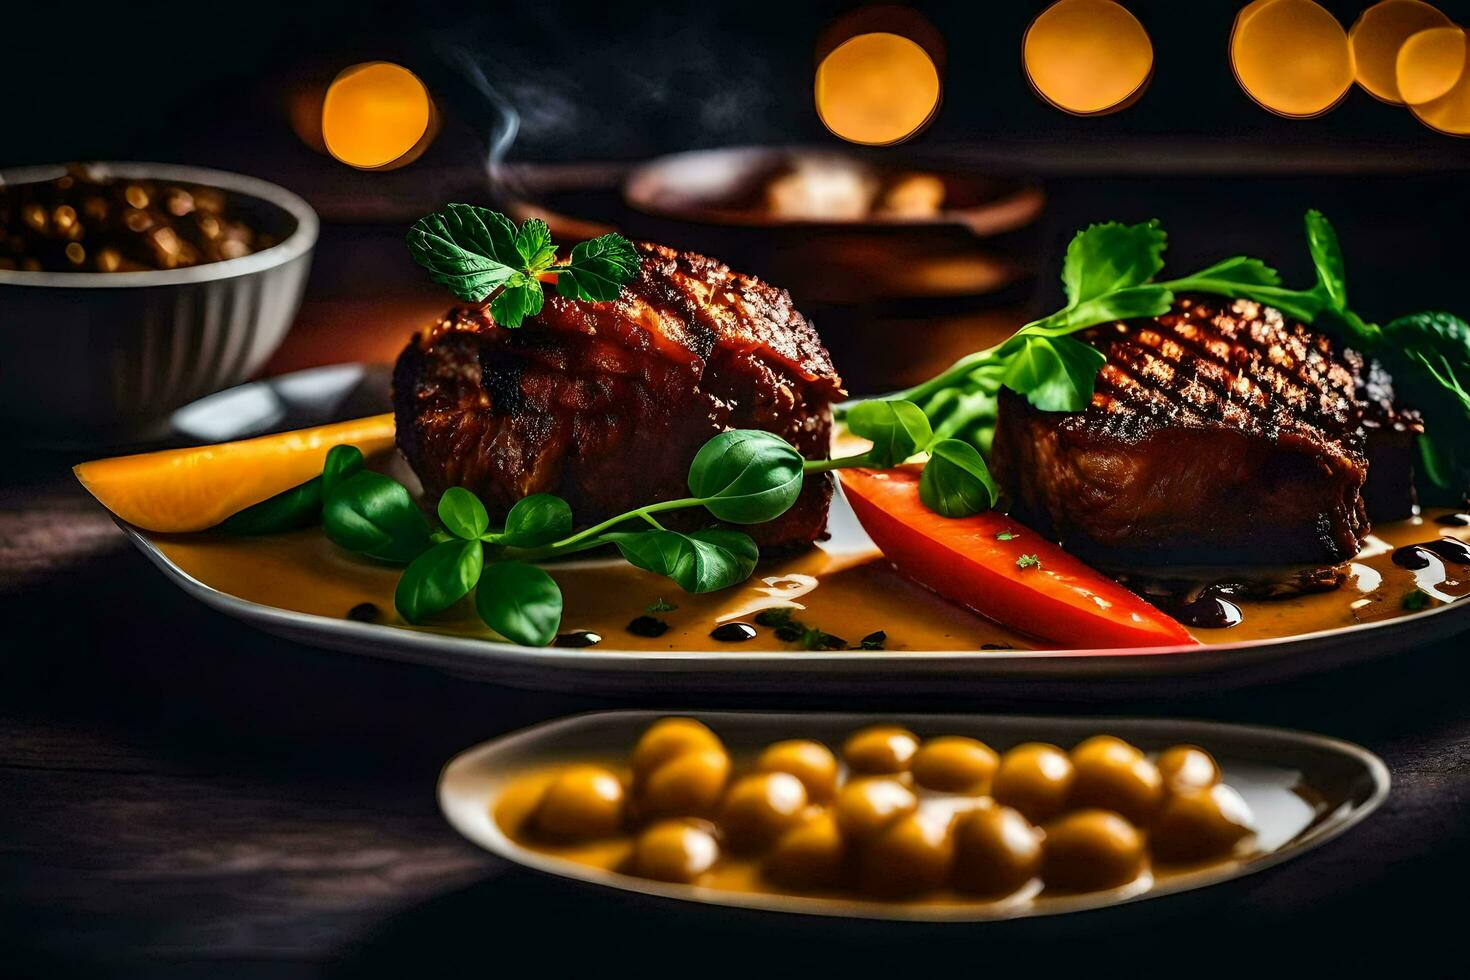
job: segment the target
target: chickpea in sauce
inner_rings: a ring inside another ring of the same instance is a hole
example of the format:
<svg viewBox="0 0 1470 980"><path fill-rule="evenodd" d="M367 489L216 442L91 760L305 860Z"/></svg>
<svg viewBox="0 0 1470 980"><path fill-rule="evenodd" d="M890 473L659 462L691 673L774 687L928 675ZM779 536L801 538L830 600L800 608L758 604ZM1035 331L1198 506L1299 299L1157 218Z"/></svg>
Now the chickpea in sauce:
<svg viewBox="0 0 1470 980"><path fill-rule="evenodd" d="M1152 756L1119 738L1099 734L1066 750L1050 743L1025 742L1000 753L975 738L942 734L922 740L906 728L886 724L855 731L837 753L813 739L778 740L751 754L732 755L717 733L692 718L668 718L649 726L623 766L579 763L564 766L538 781L522 822L506 829L529 845L615 870L660 881L883 901L993 902L1150 886L1150 872L1231 858L1253 834L1250 807L1221 778L1220 767L1204 748L1180 744Z"/></svg>

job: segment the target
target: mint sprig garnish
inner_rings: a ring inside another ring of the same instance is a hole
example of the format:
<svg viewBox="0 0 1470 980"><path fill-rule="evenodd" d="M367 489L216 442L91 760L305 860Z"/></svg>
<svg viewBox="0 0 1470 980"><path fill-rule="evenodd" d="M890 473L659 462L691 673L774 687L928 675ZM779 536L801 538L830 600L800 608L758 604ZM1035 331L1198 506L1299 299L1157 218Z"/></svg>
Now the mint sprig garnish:
<svg viewBox="0 0 1470 980"><path fill-rule="evenodd" d="M567 262L559 263L549 227L541 219L530 218L518 228L507 216L486 208L464 204L449 204L444 210L422 217L411 226L406 242L415 261L428 270L431 279L449 288L464 303L489 302L491 314L499 325L518 328L526 318L540 313L544 300L542 276L552 276L558 293L571 300L610 301L637 275L640 259L631 242L620 235L610 233L574 246Z"/></svg>

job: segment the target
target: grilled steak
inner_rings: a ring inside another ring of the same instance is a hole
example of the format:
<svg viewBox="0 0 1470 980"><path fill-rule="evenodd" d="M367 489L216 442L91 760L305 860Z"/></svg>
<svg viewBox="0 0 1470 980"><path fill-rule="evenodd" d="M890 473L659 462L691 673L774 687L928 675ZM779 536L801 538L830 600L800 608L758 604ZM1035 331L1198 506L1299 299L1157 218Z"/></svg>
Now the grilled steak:
<svg viewBox="0 0 1470 980"><path fill-rule="evenodd" d="M1362 495L1369 464L1365 423L1371 411L1358 390L1366 369L1360 358L1266 306L1248 301L1185 296L1164 316L1103 325L1081 336L1106 354L1091 406L1077 413L1041 413L1016 394L1003 391L994 446L995 465L1019 516L1085 558L1114 568L1174 563L1204 565L1331 564L1355 555L1369 526ZM1384 419L1394 422L1391 392L1378 388Z"/></svg>
<svg viewBox="0 0 1470 980"><path fill-rule="evenodd" d="M828 354L788 294L703 256L640 244L641 271L614 302L590 303L549 296L541 313L514 330L499 326L479 307L459 307L410 342L394 369L394 399L399 447L430 493L461 485L477 493L497 517L522 497L543 490L567 499L579 524L591 524L647 503L687 496L687 466L704 441L727 428L756 428L778 433L810 459L828 454L831 419L830 402L844 394ZM777 521L749 528L758 543L767 548L811 543L824 532L832 482L811 478L793 508ZM679 511L666 523L705 522L708 517Z"/></svg>

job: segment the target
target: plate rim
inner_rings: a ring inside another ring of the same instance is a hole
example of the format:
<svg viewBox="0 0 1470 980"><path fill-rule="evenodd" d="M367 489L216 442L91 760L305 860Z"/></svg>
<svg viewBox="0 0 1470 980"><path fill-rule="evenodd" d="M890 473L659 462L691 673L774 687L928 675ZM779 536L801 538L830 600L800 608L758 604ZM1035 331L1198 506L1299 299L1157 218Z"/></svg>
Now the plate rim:
<svg viewBox="0 0 1470 980"><path fill-rule="evenodd" d="M1136 673L1116 668L1134 662L1190 668L1176 671L1186 676L1226 673L1274 659L1278 648L1319 644L1347 635L1358 636L1405 627L1408 622L1420 626L1444 615L1470 614L1470 601L1449 603L1405 616L1291 635L1218 644L1172 645L1154 647L1045 650L769 651L633 650L526 647L494 640L341 619L254 602L214 588L199 580L172 561L146 533L113 516L114 521L151 562L186 593L212 607L250 623L263 622L312 634L336 635L344 640L371 641L391 636L390 646L412 652L431 662L473 660L531 666L592 667L612 673L636 672L655 664L776 667L786 674L838 665L913 667L979 663L1017 668L1026 663L1072 668L1069 673L1130 677Z"/></svg>
<svg viewBox="0 0 1470 980"><path fill-rule="evenodd" d="M1227 722L1204 719L1097 715L1073 716L987 713L863 712L824 711L615 709L586 711L539 722L470 746L451 757L440 770L435 793L441 815L460 836L478 847L513 865L575 883L686 904L817 918L942 924L991 922L1050 917L1123 906L1217 886L1262 872L1324 845L1361 823L1381 806L1392 789L1392 774L1382 758L1362 745L1333 736L1275 726ZM446 786L453 770L483 765L483 757L503 755L516 749L597 722L648 720L670 716L690 717L716 726L721 718L793 718L851 725L901 720L911 727L922 727L925 720L940 724L983 724L1084 726L1122 735L1171 726L1183 730L1178 737L1190 742L1214 732L1306 747L1358 762L1372 787L1365 798L1342 814L1342 806L1275 850L1201 882L1191 873L1143 891L1103 900L1100 893L1060 897L1041 910L1024 902L943 906L855 900L829 901L802 896L743 892L659 882L597 868L522 847L509 837L491 816L487 821L489 845L456 818Z"/></svg>

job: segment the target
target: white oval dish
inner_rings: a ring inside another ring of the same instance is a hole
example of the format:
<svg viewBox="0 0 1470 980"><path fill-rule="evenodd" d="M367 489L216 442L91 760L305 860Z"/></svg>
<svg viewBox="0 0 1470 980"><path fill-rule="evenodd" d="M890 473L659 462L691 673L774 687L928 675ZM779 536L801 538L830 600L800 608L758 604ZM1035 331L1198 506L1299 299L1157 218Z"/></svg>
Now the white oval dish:
<svg viewBox="0 0 1470 980"><path fill-rule="evenodd" d="M552 762L629 750L644 727L671 712L615 711L580 715L538 725L468 749L446 764L437 786L440 808L453 827L471 841L502 858L535 871L596 886L658 898L784 913L891 920L969 922L1063 914L1156 898L1213 885L1269 868L1333 839L1369 815L1389 793L1389 771L1377 756L1357 745L1322 736L1274 728L1179 720L953 715L887 716L868 714L732 712L672 712L703 721L721 735L736 756L779 738L814 738L834 745L855 728L883 721L906 724L920 735L968 734L1001 749L1023 741L1040 740L1070 745L1099 732L1115 734L1149 751L1184 742L1200 745L1218 757L1226 782L1243 795L1257 820L1256 848L1250 855L1205 868L1169 876L1144 889L1133 885L1105 892L957 905L829 899L788 894L760 894L663 883L599 869L523 847L506 834L493 819L492 810L505 786L518 775ZM1313 807L1292 789L1302 783L1319 799Z"/></svg>

